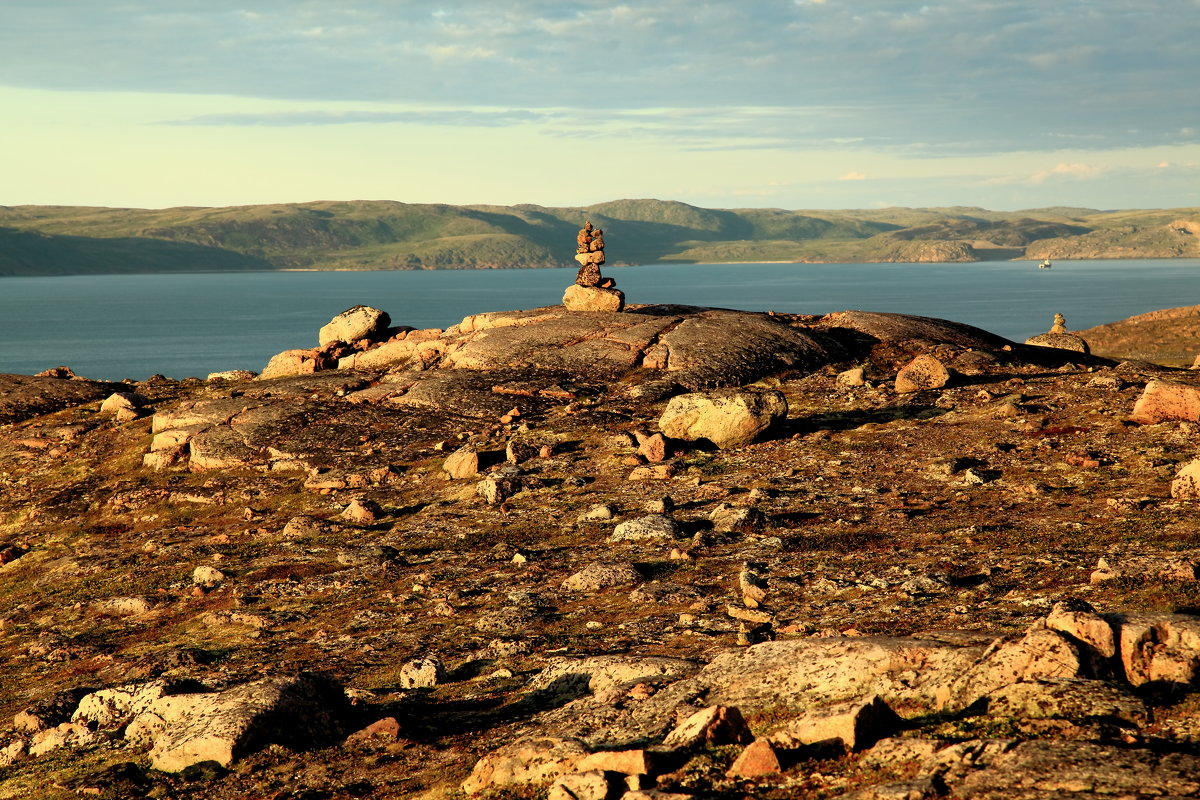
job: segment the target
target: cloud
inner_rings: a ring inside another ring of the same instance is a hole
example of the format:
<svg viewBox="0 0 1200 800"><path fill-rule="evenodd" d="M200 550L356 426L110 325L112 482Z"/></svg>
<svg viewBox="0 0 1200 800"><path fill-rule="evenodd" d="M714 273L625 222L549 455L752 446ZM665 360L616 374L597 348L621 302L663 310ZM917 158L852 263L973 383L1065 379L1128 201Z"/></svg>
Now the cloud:
<svg viewBox="0 0 1200 800"><path fill-rule="evenodd" d="M840 177L839 180L844 181L857 181L866 180L867 176L863 173L858 171L852 171Z"/></svg>
<svg viewBox="0 0 1200 800"><path fill-rule="evenodd" d="M1103 170L1099 166L1083 163L1060 163L1051 169L1037 172L1028 179L1032 184L1039 184L1053 178L1094 179L1102 174Z"/></svg>
<svg viewBox="0 0 1200 800"><path fill-rule="evenodd" d="M262 113L237 113L211 114L166 121L158 124L177 126L230 126L283 127L360 124L409 124L474 127L493 127L549 121L551 114L517 110L485 111L458 109L415 111L336 111L314 110Z"/></svg>
<svg viewBox="0 0 1200 800"><path fill-rule="evenodd" d="M1182 76L1200 75L1199 15L1178 13L1178 0L1067 0L1053 4L1018 3L1013 0L929 0L918 7L889 0L734 4L717 0L513 0L499 8L484 0L456 0L435 6L410 0L235 0L128 0L120 3L91 0L6 0L5 26L0 27L0 85L29 88L206 94L309 102L362 102L419 107L561 109L618 117L663 108L694 109L712 120L660 129L667 137L682 129L694 145L710 130L709 147L807 147L884 148L929 156L1058 150L1068 140L1073 148L1135 147L1195 141L1194 86ZM775 109L753 117L742 108Z"/></svg>

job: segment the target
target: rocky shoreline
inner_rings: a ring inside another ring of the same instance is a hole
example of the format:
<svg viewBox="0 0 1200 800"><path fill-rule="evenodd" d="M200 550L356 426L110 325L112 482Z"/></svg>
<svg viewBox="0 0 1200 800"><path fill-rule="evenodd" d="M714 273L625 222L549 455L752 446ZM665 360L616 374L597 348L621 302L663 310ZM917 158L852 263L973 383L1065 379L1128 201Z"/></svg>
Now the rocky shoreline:
<svg viewBox="0 0 1200 800"><path fill-rule="evenodd" d="M584 798L852 797L856 798L1196 796L1200 771L1200 537L1193 521L1200 382L1188 371L1015 342L948 320L852 311L807 317L635 303L615 312L556 307L474 315L445 330L410 330L369 307L351 309L320 330L317 346L280 353L260 374L222 373L200 380L104 384L58 374L0 377L0 709L11 722L0 734L0 797L313 798L458 796Z"/></svg>

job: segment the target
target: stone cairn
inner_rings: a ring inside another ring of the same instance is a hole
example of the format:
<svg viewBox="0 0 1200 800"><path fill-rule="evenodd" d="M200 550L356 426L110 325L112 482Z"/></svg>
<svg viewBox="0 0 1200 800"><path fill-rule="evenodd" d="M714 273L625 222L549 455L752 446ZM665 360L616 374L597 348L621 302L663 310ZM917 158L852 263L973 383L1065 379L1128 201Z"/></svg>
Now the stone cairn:
<svg viewBox="0 0 1200 800"><path fill-rule="evenodd" d="M1068 331L1064 316L1060 313L1056 313L1051 327L1048 333L1035 336L1026 340L1025 344L1075 351L1086 354L1090 354L1090 348L1086 341L1081 337Z"/></svg>
<svg viewBox="0 0 1200 800"><path fill-rule="evenodd" d="M603 231L594 227L588 220L577 234L577 250L575 258L580 265L574 284L568 287L563 298L563 304L568 310L583 311L623 311L625 301L623 293L615 288L615 280L601 276L600 265L605 264Z"/></svg>

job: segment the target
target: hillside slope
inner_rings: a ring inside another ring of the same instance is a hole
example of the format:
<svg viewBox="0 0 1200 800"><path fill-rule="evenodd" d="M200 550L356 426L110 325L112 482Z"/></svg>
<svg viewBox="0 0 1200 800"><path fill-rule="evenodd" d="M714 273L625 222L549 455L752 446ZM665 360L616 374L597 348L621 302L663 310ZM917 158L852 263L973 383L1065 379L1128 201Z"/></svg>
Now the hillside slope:
<svg viewBox="0 0 1200 800"><path fill-rule="evenodd" d="M1093 352L1104 357L1143 360L1170 366L1190 366L1200 353L1200 305L1151 311L1115 322L1099 325L1076 333L1085 339Z"/></svg>
<svg viewBox="0 0 1200 800"><path fill-rule="evenodd" d="M219 208L138 209L41 206L0 207L0 274L44 274L250 268L363 269L455 269L571 266L575 232L586 218L608 232L610 263L621 264L762 261L825 262L966 262L1003 259L1130 258L1200 257L1200 210L1108 211L1056 208L1003 213L968 207L834 211L767 209L706 209L674 201L626 199L579 207L412 204L389 201L320 202Z"/></svg>

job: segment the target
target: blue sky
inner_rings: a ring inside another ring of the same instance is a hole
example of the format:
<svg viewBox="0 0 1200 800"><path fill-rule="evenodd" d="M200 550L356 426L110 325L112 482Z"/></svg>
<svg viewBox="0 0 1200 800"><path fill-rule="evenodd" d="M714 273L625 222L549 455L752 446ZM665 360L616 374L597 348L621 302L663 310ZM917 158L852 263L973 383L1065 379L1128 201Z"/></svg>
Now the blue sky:
<svg viewBox="0 0 1200 800"><path fill-rule="evenodd" d="M1009 209L1065 205L1113 208L1200 206L1200 0L1062 0L1058 2L846 0L657 0L650 2L335 0L0 0L1 204L67 204L151 207L365 199L456 203L580 205L627 197L658 197L710 207L849 208L962 205Z"/></svg>

